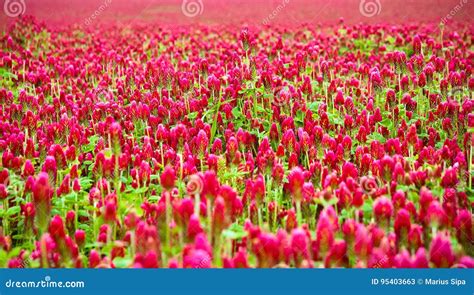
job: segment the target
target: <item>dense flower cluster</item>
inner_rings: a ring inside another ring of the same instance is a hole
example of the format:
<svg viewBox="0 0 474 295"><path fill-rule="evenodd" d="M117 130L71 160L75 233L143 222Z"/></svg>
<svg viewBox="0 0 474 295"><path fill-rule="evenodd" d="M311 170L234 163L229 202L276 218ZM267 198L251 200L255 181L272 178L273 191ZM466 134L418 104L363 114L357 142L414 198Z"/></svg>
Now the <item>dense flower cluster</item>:
<svg viewBox="0 0 474 295"><path fill-rule="evenodd" d="M25 16L9 27L0 40L0 154L0 196L1 202L0 267L28 267L243 268L254 267L474 267L473 186L474 105L473 48L472 27L443 28L436 25L339 25L321 27L305 26L295 30L277 27L197 26L157 26L149 25L51 28Z"/></svg>

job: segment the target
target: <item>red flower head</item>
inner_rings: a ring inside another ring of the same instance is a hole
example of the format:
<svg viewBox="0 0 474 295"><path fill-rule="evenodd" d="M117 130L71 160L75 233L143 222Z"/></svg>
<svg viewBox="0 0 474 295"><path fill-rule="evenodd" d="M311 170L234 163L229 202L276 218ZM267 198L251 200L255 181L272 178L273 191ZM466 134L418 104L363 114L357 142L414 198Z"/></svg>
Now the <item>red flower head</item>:
<svg viewBox="0 0 474 295"><path fill-rule="evenodd" d="M279 163L275 163L272 170L272 175L273 181L277 184L281 184L282 181L284 177L284 170L283 166Z"/></svg>
<svg viewBox="0 0 474 295"><path fill-rule="evenodd" d="M175 171L172 167L168 166L166 166L160 177L160 181L161 185L165 190L169 191L173 189L175 185L176 179L176 175Z"/></svg>
<svg viewBox="0 0 474 295"><path fill-rule="evenodd" d="M34 227L34 218L36 211L33 203L25 203L27 204L21 206L21 211L25 218L24 223L24 224L26 231L31 233Z"/></svg>
<svg viewBox="0 0 474 295"><path fill-rule="evenodd" d="M351 219L347 219L344 223L342 227L342 231L344 235L345 240L349 243L350 243L354 240L356 232L357 229L359 225L355 220Z"/></svg>
<svg viewBox="0 0 474 295"><path fill-rule="evenodd" d="M229 157L229 160L232 162L236 154L239 149L239 147L237 139L235 137L231 136L228 140L227 142L226 151Z"/></svg>
<svg viewBox="0 0 474 295"><path fill-rule="evenodd" d="M423 245L423 228L419 225L417 225L413 224L409 232L408 237L408 245L410 249L415 250L419 248Z"/></svg>
<svg viewBox="0 0 474 295"><path fill-rule="evenodd" d="M425 248L422 247L417 250L414 258L413 259L413 267L416 268L429 268L429 262L426 253Z"/></svg>
<svg viewBox="0 0 474 295"><path fill-rule="evenodd" d="M346 230L345 237L346 241L351 247L353 246L356 254L360 257L367 257L371 253L373 246L372 236L369 232L367 228L362 224L358 224L352 221L347 224L345 230ZM344 231L344 227L342 230Z"/></svg>
<svg viewBox="0 0 474 295"><path fill-rule="evenodd" d="M0 200L3 200L7 198L8 194L8 192L6 186L4 184L0 184Z"/></svg>
<svg viewBox="0 0 474 295"><path fill-rule="evenodd" d="M253 184L253 191L254 197L257 202L257 204L261 204L263 202L265 195L266 187L265 189L265 184L263 176L259 175Z"/></svg>
<svg viewBox="0 0 474 295"><path fill-rule="evenodd" d="M345 183L346 182L340 182L339 185L338 189L336 189L335 193L339 201L338 202L338 207L342 208L346 208L352 204L352 196L351 191L350 191Z"/></svg>
<svg viewBox="0 0 474 295"><path fill-rule="evenodd" d="M75 178L73 182L73 189L75 192L79 192L81 190L81 186L78 178Z"/></svg>
<svg viewBox="0 0 474 295"><path fill-rule="evenodd" d="M447 223L447 217L445 212L441 205L436 201L432 201L434 202L431 202L427 210L425 220L426 224L430 224L431 226L440 227L445 226Z"/></svg>
<svg viewBox="0 0 474 295"><path fill-rule="evenodd" d="M56 160L53 156L47 156L44 162L43 166L42 171L48 174L50 179L54 182L56 182L57 171L57 167Z"/></svg>
<svg viewBox="0 0 474 295"><path fill-rule="evenodd" d="M57 215L52 218L52 219L49 226L49 233L53 239L57 242L65 238L66 234L63 221L61 217Z"/></svg>
<svg viewBox="0 0 474 295"><path fill-rule="evenodd" d="M436 267L441 268L447 268L451 267L454 263L456 258L452 249L451 244L449 238L443 234L439 234L431 241L430 252L430 260Z"/></svg>
<svg viewBox="0 0 474 295"><path fill-rule="evenodd" d="M459 263L457 264L459 268L468 268L473 269L474 267L474 258L473 258L469 256L464 256L459 259Z"/></svg>
<svg viewBox="0 0 474 295"><path fill-rule="evenodd" d="M392 203L396 212L400 209L405 207L406 200L405 193L401 190L397 190L392 196Z"/></svg>
<svg viewBox="0 0 474 295"><path fill-rule="evenodd" d="M47 173L42 172L38 176L35 182L34 182L32 190L33 194L33 204L35 205L36 215L36 219L38 227L42 230L46 229L49 220L49 216L51 209L51 198L53 191L49 183L49 177Z"/></svg>
<svg viewBox="0 0 474 295"><path fill-rule="evenodd" d="M198 234L203 232L203 229L200 223L199 217L196 215L194 214L190 217L187 230L187 236L189 240L194 240L194 239Z"/></svg>
<svg viewBox="0 0 474 295"><path fill-rule="evenodd" d="M441 180L441 186L445 188L455 187L456 186L458 182L457 173L457 169L452 167L447 169L446 170Z"/></svg>
<svg viewBox="0 0 474 295"><path fill-rule="evenodd" d="M474 237L474 232L473 221L471 213L468 210L464 209L460 210L456 217L454 222L454 226L456 230L456 235L461 244L467 249L467 248L471 247L471 251L473 247Z"/></svg>
<svg viewBox="0 0 474 295"><path fill-rule="evenodd" d="M291 236L291 246L296 264L300 265L302 261L302 259L309 259L310 255L309 250L309 240L306 232L302 229L298 228L293 230Z"/></svg>
<svg viewBox="0 0 474 295"><path fill-rule="evenodd" d="M143 268L158 268L159 266L158 261L158 257L155 251L153 250L149 250L143 258L143 263L142 261Z"/></svg>
<svg viewBox="0 0 474 295"><path fill-rule="evenodd" d="M397 238L400 243L404 243L406 240L408 234L411 227L411 219L410 214L407 210L403 209L402 209L398 211L398 212L395 219L394 228Z"/></svg>
<svg viewBox="0 0 474 295"><path fill-rule="evenodd" d="M216 138L213 143L211 148L211 152L215 154L221 154L223 149L222 143L221 139L217 138Z"/></svg>
<svg viewBox="0 0 474 295"><path fill-rule="evenodd" d="M212 217L212 231L214 236L218 236L225 226L226 218L225 202L223 198L221 197L217 197L214 204L214 209Z"/></svg>
<svg viewBox="0 0 474 295"><path fill-rule="evenodd" d="M324 253L330 249L334 241L334 237L337 229L334 225L334 221L329 214L325 213L327 211L323 211L320 215L317 225L316 232L316 242L318 246L319 253Z"/></svg>
<svg viewBox="0 0 474 295"><path fill-rule="evenodd" d="M117 221L117 205L115 201L108 201L105 206L104 211L104 220L105 222L113 224L114 223Z"/></svg>
<svg viewBox="0 0 474 295"><path fill-rule="evenodd" d="M330 250L324 261L325 266L326 268L335 267L342 267L347 266L348 262L347 251L347 243L343 240L337 240L339 241L335 241Z"/></svg>
<svg viewBox="0 0 474 295"><path fill-rule="evenodd" d="M85 231L78 229L75 233L74 235L75 241L79 247L83 247L84 245L86 236Z"/></svg>
<svg viewBox="0 0 474 295"><path fill-rule="evenodd" d="M75 225L76 215L75 211L71 210L67 212L66 217L66 227L69 235L72 236L75 230Z"/></svg>
<svg viewBox="0 0 474 295"><path fill-rule="evenodd" d="M241 250L241 251L236 252L234 256L233 261L234 268L248 268L249 266L248 262L247 253L246 252Z"/></svg>
<svg viewBox="0 0 474 295"><path fill-rule="evenodd" d="M378 197L374 203L373 207L374 213L376 220L378 223L382 223L386 226L390 226L390 219L393 213L393 207L392 203L388 198L384 197Z"/></svg>
<svg viewBox="0 0 474 295"><path fill-rule="evenodd" d="M95 250L91 250L91 251L89 255L89 268L95 268L99 265L101 261L100 254Z"/></svg>
<svg viewBox="0 0 474 295"><path fill-rule="evenodd" d="M298 226L296 213L294 209L293 208L289 210L288 210L287 214L286 225L286 230L289 232L294 229Z"/></svg>
<svg viewBox="0 0 474 295"><path fill-rule="evenodd" d="M122 135L122 129L120 123L114 122L111 125L110 123L109 132L110 136L112 141L114 144L119 143Z"/></svg>
<svg viewBox="0 0 474 295"><path fill-rule="evenodd" d="M28 160L30 159L26 160L23 169L22 177L33 176L35 174L35 170L34 166L30 160Z"/></svg>
<svg viewBox="0 0 474 295"><path fill-rule="evenodd" d="M222 185L220 188L219 194L223 199L225 203L226 209L230 211L226 213L229 213L233 206L234 202L237 197L237 194L233 188L227 185Z"/></svg>
<svg viewBox="0 0 474 295"><path fill-rule="evenodd" d="M183 267L186 268L211 268L212 264L212 259L208 253L206 251L202 250L193 250L185 256L183 262Z"/></svg>
<svg viewBox="0 0 474 295"><path fill-rule="evenodd" d="M302 199L302 192L303 186L305 181L303 172L300 167L296 167L291 170L291 171L288 176L288 187L294 200L297 201L301 201Z"/></svg>
<svg viewBox="0 0 474 295"><path fill-rule="evenodd" d="M406 249L404 249L394 257L394 266L397 268L412 268L413 265L410 254Z"/></svg>
<svg viewBox="0 0 474 295"><path fill-rule="evenodd" d="M205 155L207 153L207 149L209 144L209 140L205 131L204 130L200 130L197 135L196 138L196 145L199 157L200 158L202 159Z"/></svg>
<svg viewBox="0 0 474 295"><path fill-rule="evenodd" d="M220 185L216 175L214 171L210 170L209 170L204 173L203 180L203 189L202 194L207 198L215 199L218 194L220 187Z"/></svg>

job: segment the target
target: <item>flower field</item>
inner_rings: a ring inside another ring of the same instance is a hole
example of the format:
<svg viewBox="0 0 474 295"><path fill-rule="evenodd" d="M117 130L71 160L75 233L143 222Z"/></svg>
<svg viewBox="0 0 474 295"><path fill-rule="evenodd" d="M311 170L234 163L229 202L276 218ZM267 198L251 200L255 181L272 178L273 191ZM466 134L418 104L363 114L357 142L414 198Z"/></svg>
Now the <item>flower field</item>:
<svg viewBox="0 0 474 295"><path fill-rule="evenodd" d="M98 26L50 26L25 15L9 25L0 39L0 267L19 268L271 268L275 267L320 268L440 268L461 267L474 268L473 182L474 123L473 24L440 25L436 23L384 25L340 22L332 25L304 25L293 28L283 26L195 25L110 24Z"/></svg>

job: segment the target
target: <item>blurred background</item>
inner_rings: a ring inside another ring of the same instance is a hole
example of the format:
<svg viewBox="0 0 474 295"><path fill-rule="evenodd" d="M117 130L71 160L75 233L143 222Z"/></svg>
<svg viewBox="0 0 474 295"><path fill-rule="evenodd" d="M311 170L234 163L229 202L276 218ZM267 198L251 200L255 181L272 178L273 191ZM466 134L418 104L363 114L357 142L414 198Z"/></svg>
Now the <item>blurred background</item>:
<svg viewBox="0 0 474 295"><path fill-rule="evenodd" d="M4 25L13 21L18 15L23 14L31 15L50 24L65 24L84 23L97 24L114 20L120 22L134 22L149 21L173 24L190 23L223 24L233 23L252 24L284 24L319 23L323 24L338 22L341 17L348 23L356 23L360 22L375 23L380 22L391 23L428 22L439 22L448 17L450 21L469 22L474 24L474 0L360 0L66 0L2 0L3 10L0 14L0 24ZM20 10L11 10L15 8Z"/></svg>

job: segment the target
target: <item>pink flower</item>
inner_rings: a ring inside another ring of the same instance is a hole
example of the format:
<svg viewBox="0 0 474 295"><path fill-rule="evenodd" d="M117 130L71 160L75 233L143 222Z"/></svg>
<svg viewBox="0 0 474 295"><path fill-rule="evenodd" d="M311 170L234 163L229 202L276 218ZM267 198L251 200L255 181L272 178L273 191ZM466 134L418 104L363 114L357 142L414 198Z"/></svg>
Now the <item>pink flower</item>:
<svg viewBox="0 0 474 295"><path fill-rule="evenodd" d="M186 268L211 268L212 264L212 260L208 253L206 251L200 250L192 250L191 252L184 257L183 263L183 267Z"/></svg>
<svg viewBox="0 0 474 295"><path fill-rule="evenodd" d="M48 174L42 172L38 176L35 181L32 188L33 196L33 204L35 205L36 217L36 221L38 222L38 226L41 230L45 230L49 219L49 215L51 210L51 198L53 191L49 183L49 178Z"/></svg>
<svg viewBox="0 0 474 295"><path fill-rule="evenodd" d="M432 262L436 267L441 268L446 268L450 267L454 264L455 260L455 256L451 246L451 243L448 237L443 234L439 234L432 240L429 253L430 257L430 262Z"/></svg>
<svg viewBox="0 0 474 295"><path fill-rule="evenodd" d="M174 188L176 179L176 174L173 168L169 166L166 166L160 177L160 183L163 188L168 191Z"/></svg>
<svg viewBox="0 0 474 295"><path fill-rule="evenodd" d="M288 178L288 187L294 200L297 201L301 201L302 199L302 192L303 186L305 181L303 171L298 167L296 167L289 173Z"/></svg>

